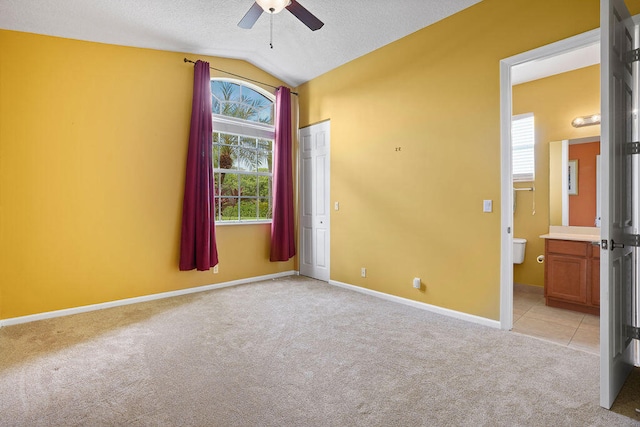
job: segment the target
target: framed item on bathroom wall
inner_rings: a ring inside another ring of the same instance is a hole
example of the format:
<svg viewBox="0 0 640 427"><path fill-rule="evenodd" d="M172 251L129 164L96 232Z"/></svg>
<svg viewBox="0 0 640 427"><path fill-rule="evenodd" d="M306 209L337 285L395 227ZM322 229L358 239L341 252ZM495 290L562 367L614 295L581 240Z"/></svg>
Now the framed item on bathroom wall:
<svg viewBox="0 0 640 427"><path fill-rule="evenodd" d="M568 195L578 195L578 160L568 160Z"/></svg>

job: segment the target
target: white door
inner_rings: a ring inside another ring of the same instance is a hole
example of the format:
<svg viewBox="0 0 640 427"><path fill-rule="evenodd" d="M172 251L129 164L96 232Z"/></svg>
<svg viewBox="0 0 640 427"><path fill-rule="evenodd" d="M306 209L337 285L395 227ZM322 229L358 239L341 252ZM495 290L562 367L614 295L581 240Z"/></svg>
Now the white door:
<svg viewBox="0 0 640 427"><path fill-rule="evenodd" d="M330 280L330 144L330 124L328 121L300 129L300 175L301 179L300 192L300 244L301 248L300 265L300 274L306 276L325 281Z"/></svg>
<svg viewBox="0 0 640 427"><path fill-rule="evenodd" d="M633 186L634 164L637 160L638 154L630 154L628 147L637 135L634 129L637 125L633 112L634 100L634 68L629 61L631 52L635 47L635 30L633 22L623 0L601 0L601 59L602 165L602 175L601 280L600 381L600 405L606 408L610 408L632 368L632 324L631 320L635 270L634 261L637 250L633 247L632 235L638 234L638 223L634 219L634 213L637 209L637 197L631 197L638 190Z"/></svg>

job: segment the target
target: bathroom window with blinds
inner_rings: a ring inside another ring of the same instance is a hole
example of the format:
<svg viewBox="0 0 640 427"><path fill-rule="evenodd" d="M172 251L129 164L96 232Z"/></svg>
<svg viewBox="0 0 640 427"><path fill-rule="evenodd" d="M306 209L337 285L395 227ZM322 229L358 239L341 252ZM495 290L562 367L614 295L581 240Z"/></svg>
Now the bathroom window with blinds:
<svg viewBox="0 0 640 427"><path fill-rule="evenodd" d="M517 115L512 117L512 174L514 182L525 182L534 180L535 164L535 159L534 150L535 146L534 117L533 113Z"/></svg>

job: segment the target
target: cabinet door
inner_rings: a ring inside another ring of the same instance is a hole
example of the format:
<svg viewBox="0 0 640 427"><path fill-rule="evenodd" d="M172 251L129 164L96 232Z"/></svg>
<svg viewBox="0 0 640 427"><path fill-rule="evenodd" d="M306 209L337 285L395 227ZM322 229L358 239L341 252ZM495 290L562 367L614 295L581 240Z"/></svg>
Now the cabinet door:
<svg viewBox="0 0 640 427"><path fill-rule="evenodd" d="M599 307L600 303L600 248L595 245L592 249L591 276L591 304Z"/></svg>
<svg viewBox="0 0 640 427"><path fill-rule="evenodd" d="M587 270L588 264L586 258L567 255L553 254L549 254L547 268L547 289L546 296L548 297L586 304L587 300Z"/></svg>

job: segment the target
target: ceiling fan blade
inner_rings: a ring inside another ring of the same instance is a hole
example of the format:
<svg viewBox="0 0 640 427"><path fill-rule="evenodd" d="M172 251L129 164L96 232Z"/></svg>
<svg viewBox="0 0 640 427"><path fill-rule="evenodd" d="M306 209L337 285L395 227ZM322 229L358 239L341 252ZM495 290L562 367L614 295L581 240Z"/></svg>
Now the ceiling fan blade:
<svg viewBox="0 0 640 427"><path fill-rule="evenodd" d="M263 12L262 7L255 2L254 3L241 20L238 24L239 27L245 29L251 29Z"/></svg>
<svg viewBox="0 0 640 427"><path fill-rule="evenodd" d="M313 31L320 29L323 25L325 24L321 21L299 3L295 0L291 0L290 4L286 8L303 23Z"/></svg>

